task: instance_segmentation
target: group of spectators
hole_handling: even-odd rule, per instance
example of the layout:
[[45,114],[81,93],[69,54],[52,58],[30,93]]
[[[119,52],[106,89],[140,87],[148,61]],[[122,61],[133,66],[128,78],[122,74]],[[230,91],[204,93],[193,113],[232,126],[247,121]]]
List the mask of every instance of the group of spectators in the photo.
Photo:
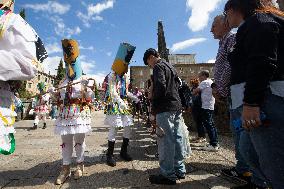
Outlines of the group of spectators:
[[[214,70],[214,84],[207,71],[201,71],[198,76],[200,84],[197,80],[191,80],[192,103],[192,113],[198,129],[198,137],[191,142],[206,142],[205,132],[208,134],[209,142],[203,149],[213,151],[218,151],[219,147],[217,132],[213,119],[213,113],[215,100],[227,104],[230,110],[230,125],[234,139],[237,164],[234,168],[222,170],[222,174],[232,178],[245,180],[246,184],[233,188],[256,189],[268,188],[279,189],[284,188],[284,119],[283,114],[284,108],[284,13],[277,8],[273,0],[228,0],[224,8],[224,13],[216,17],[213,22],[211,31],[215,39],[219,39],[219,47]],[[161,175],[151,175],[149,179],[152,184],[176,184],[176,180],[184,178],[186,172],[184,162],[184,145],[182,129],[183,122],[182,113],[182,99],[179,93],[181,83],[173,66],[162,59],[155,49],[150,48],[144,53],[143,62],[153,69],[153,85],[151,98],[152,110],[158,127],[162,128],[164,136],[158,139],[159,160]],[[238,29],[235,34],[230,31],[234,28]]]

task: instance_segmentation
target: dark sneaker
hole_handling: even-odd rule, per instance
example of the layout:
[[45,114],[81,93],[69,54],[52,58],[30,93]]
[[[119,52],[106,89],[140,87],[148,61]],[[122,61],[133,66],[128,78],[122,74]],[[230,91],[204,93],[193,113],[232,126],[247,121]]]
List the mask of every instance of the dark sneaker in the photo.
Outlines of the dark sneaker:
[[250,182],[251,183],[248,183],[244,185],[233,187],[230,189],[270,189],[267,187],[261,187],[254,184]]
[[180,180],[185,179],[185,174],[179,175],[180,174],[176,174],[177,178]]
[[161,175],[150,175],[149,180],[151,183],[151,184],[155,184],[168,185],[176,185],[176,181],[171,180]]
[[242,174],[240,174],[237,172],[235,166],[234,168],[228,169],[223,169],[221,172],[222,175],[229,177],[233,179],[235,179],[245,181],[249,183],[250,183],[252,174],[250,172],[246,172]]

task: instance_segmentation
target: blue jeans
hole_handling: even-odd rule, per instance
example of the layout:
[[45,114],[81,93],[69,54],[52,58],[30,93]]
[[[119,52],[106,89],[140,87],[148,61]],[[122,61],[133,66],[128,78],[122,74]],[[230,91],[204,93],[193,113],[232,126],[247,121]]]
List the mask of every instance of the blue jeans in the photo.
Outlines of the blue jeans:
[[239,119],[241,117],[242,113],[242,107],[239,107],[239,108],[231,110],[230,111],[230,126],[232,133],[234,141],[235,149],[235,154],[236,162],[237,162],[235,167],[237,172],[240,174],[242,174],[250,171],[249,166],[246,162],[241,153],[239,148],[240,140],[241,133],[245,131],[238,131],[234,128],[233,123],[232,125],[233,120]]
[[164,136],[158,139],[158,144],[159,162],[161,174],[165,177],[171,180],[175,180],[177,179],[176,175],[183,176],[186,172],[184,161],[183,150],[183,139],[182,128],[183,120],[181,111],[173,111],[167,112],[160,113],[156,115],[156,122],[159,127],[162,128],[165,134]]
[[[284,98],[272,94],[268,94],[261,110],[265,113],[266,117],[270,122],[268,126],[262,126],[253,129],[249,132],[247,132],[247,137],[252,143],[254,147],[257,158],[253,159],[253,164],[258,171],[263,173],[269,182],[273,189],[284,189]],[[243,153],[249,157],[250,154]]]
[[206,138],[205,137],[207,136],[205,136],[206,134],[205,129],[202,124],[202,116],[201,118],[202,114],[201,107],[192,107],[192,116],[195,122],[197,129],[198,137]]
[[208,134],[210,140],[209,144],[213,146],[217,146],[218,144],[218,142],[217,129],[216,129],[214,121],[213,116],[214,111],[212,110],[204,109],[200,110],[203,112],[201,113],[202,119],[202,124],[205,129],[206,127],[206,130]]

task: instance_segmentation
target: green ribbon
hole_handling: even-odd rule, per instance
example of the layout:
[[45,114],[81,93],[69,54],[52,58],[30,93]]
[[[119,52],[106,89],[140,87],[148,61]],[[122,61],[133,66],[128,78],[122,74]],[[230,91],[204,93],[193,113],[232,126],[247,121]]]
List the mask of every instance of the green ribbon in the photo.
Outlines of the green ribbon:
[[12,133],[10,133],[9,136],[11,140],[10,143],[11,143],[11,147],[9,151],[4,150],[0,148],[0,154],[7,155],[8,155],[12,154],[15,150],[15,141],[14,134]]

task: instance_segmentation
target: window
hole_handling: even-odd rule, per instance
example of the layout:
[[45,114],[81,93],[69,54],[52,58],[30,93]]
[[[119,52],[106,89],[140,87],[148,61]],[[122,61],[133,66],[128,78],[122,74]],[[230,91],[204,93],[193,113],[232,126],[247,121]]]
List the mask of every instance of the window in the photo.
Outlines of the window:
[[48,80],[47,76],[45,79],[45,82],[49,81]]
[[39,76],[41,75],[38,75],[38,79],[39,81],[41,77]]
[[140,70],[140,76],[143,76],[143,70]]
[[28,83],[28,88],[31,88],[31,83]]

